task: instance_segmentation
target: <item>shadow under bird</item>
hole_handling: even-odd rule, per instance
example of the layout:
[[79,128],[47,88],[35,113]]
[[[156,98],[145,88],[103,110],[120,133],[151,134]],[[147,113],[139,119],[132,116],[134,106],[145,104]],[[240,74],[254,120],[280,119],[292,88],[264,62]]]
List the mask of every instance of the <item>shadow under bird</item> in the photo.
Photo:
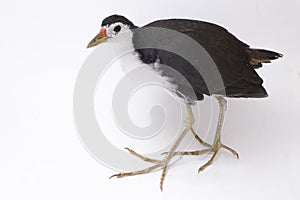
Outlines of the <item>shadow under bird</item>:
[[[130,153],[145,161],[153,164],[151,167],[137,171],[121,173],[110,176],[119,178],[129,176],[148,173],[158,168],[162,168],[162,173],[160,181],[160,189],[162,189],[168,166],[172,158],[177,155],[199,155],[205,153],[212,153],[211,157],[204,165],[199,168],[199,172],[203,170],[208,166],[212,164],[215,157],[221,148],[226,149],[238,158],[238,153],[234,150],[221,142],[221,131],[223,124],[227,106],[226,97],[235,98],[262,98],[268,96],[263,84],[262,78],[256,73],[255,69],[260,68],[265,63],[269,63],[273,60],[282,57],[281,54],[268,50],[251,48],[251,47],[238,39],[222,27],[211,23],[201,21],[185,19],[170,19],[154,21],[142,27],[137,26],[123,16],[117,15],[112,15],[103,20],[99,34],[96,35],[87,46],[89,48],[105,42],[117,41],[121,41],[127,45],[132,50],[131,59],[135,62],[139,62],[150,67],[169,83],[165,84],[173,94],[178,96],[186,105],[188,114],[185,123],[185,128],[178,137],[169,151],[164,154],[164,158],[160,160],[149,158],[137,153],[131,149],[127,148]],[[219,116],[214,140],[212,144],[207,143],[199,137],[193,128],[194,120],[191,106],[197,102],[203,100],[204,95],[215,97],[219,106]],[[199,143],[207,148],[203,150],[195,151],[175,151],[188,132],[191,132]],[[185,40],[181,40],[182,35],[191,38],[195,43],[203,48],[187,48]],[[176,53],[168,50],[170,45],[174,49],[180,49],[188,55],[188,58],[184,58]],[[148,28],[155,28],[161,35],[145,31]],[[203,49],[213,62],[202,62],[208,58],[203,56]],[[215,84],[217,78],[221,78],[221,84]],[[214,66],[216,67],[215,74],[205,72],[211,72]],[[179,34],[180,37],[171,36],[174,32]],[[127,32],[128,37],[118,37]],[[200,63],[200,69],[193,63]],[[161,48],[155,48],[159,42]],[[151,44],[156,41],[155,45]]]

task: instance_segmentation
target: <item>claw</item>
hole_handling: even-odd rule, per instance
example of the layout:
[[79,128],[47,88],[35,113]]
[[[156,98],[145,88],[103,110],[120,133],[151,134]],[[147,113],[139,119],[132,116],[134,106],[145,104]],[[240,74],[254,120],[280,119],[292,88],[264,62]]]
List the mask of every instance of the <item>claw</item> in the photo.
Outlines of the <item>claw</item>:
[[128,152],[132,154],[134,151],[131,149],[127,147],[123,148],[128,151]]
[[122,174],[120,172],[119,174],[115,174],[109,177],[109,179],[116,177],[117,178],[121,178],[122,176]]

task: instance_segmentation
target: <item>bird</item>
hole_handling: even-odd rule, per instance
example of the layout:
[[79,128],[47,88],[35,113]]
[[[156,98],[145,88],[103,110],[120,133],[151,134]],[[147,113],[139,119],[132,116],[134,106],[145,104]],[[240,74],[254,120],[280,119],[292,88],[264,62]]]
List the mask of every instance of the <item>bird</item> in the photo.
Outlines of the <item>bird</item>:
[[[185,128],[172,145],[168,152],[163,153],[164,157],[160,160],[146,157],[138,153],[131,149],[126,148],[131,154],[154,165],[147,168],[136,171],[126,172],[115,174],[110,176],[119,178],[123,177],[149,173],[154,170],[160,168],[162,172],[160,180],[160,189],[163,190],[163,185],[166,175],[168,166],[172,158],[178,155],[199,155],[205,153],[211,153],[212,155],[208,161],[198,169],[199,173],[212,164],[220,149],[226,149],[239,159],[239,154],[233,149],[225,145],[221,141],[221,133],[227,108],[227,102],[226,98],[263,98],[269,96],[266,90],[263,86],[263,81],[256,71],[256,69],[261,68],[263,64],[268,63],[283,56],[282,54],[269,50],[253,48],[240,40],[226,29],[214,23],[191,19],[164,19],[155,21],[141,27],[136,26],[133,22],[121,15],[114,14],[105,18],[102,22],[100,32],[88,43],[87,48],[94,47],[103,43],[110,43],[113,41],[122,42],[132,49],[131,59],[135,62],[139,62],[149,67],[167,82],[166,86],[173,94],[177,96],[186,104],[187,114],[185,122]],[[200,138],[193,127],[195,120],[191,106],[204,99],[204,96],[212,96],[217,100],[219,108],[218,122],[214,139],[212,145]],[[177,148],[188,132],[191,132],[197,141],[207,148],[197,151],[177,151]],[[207,72],[211,70],[215,67],[223,82],[220,84],[216,84],[215,77],[207,77],[201,71]],[[180,39],[188,37],[197,44],[204,48],[191,48],[185,43],[185,39]],[[168,50],[170,46],[174,49],[179,49],[187,55],[188,59]],[[212,62],[203,62],[204,58],[202,50],[206,52]],[[161,34],[155,35],[154,32],[147,32],[148,29],[160,30]],[[192,64],[195,63],[200,63],[201,67],[200,71]],[[157,48],[153,46],[153,42],[163,48]],[[174,33],[178,33],[179,37],[170,36]],[[120,37],[127,34],[127,37]]]

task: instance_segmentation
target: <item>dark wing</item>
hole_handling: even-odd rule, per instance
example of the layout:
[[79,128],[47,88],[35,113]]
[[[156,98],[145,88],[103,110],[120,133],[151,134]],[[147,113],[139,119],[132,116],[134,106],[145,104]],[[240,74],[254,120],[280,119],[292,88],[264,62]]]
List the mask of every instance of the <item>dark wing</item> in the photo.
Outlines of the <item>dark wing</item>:
[[[256,59],[253,60],[251,56],[255,54],[254,51],[262,51],[250,49],[248,45],[242,42],[222,27],[211,23],[193,20],[177,19],[172,19],[168,20],[161,20],[153,22],[144,27],[154,27],[170,29],[184,34],[190,37],[200,44],[208,53],[217,66],[222,77],[227,97],[264,97],[268,95],[262,85],[263,81],[253,69],[261,66],[261,62]],[[198,99],[202,99],[204,94],[210,95],[213,94],[218,94],[217,90],[213,91],[208,89],[203,78],[189,63],[178,57],[174,59],[174,55],[172,53],[158,50],[149,49],[149,50],[140,51],[141,57],[144,62],[153,63],[159,58],[160,62],[173,68],[180,72],[190,83],[195,91]],[[278,56],[279,54],[272,52]],[[271,51],[261,50],[264,51],[269,52]],[[181,86],[179,81],[178,85]],[[199,59],[195,57],[194,59]],[[176,82],[176,77],[174,81]]]

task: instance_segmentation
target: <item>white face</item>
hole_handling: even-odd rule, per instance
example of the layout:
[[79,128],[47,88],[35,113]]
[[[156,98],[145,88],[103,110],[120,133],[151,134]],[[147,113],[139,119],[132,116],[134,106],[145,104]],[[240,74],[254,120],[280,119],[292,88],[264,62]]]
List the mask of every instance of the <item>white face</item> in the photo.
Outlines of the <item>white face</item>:
[[126,43],[131,42],[132,44],[132,32],[129,25],[126,25],[120,22],[117,22],[112,24],[101,27],[101,29],[99,33],[94,37],[88,45],[87,48],[93,47],[98,45],[109,40],[121,43],[128,42]]
[[128,25],[124,25],[124,24],[120,22],[117,22],[108,26],[106,26],[107,35],[109,38],[113,38],[117,35],[121,33],[123,33],[131,29],[130,28]]

